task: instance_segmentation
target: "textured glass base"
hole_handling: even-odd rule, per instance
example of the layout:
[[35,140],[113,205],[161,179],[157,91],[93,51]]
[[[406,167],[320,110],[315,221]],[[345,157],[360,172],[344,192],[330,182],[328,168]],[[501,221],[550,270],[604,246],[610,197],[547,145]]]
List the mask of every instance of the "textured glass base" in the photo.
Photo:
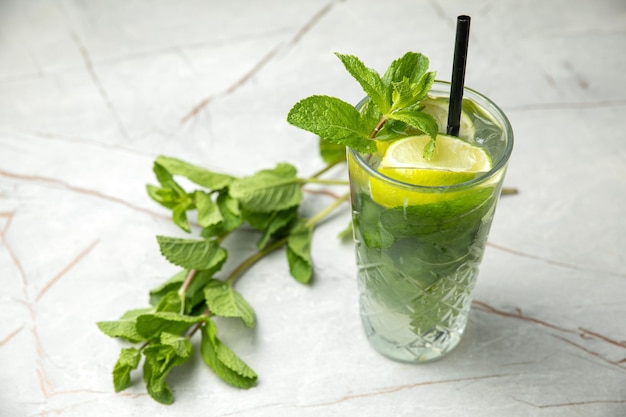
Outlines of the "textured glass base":
[[454,349],[460,341],[466,326],[471,303],[471,295],[478,271],[477,264],[465,263],[453,274],[443,277],[427,289],[421,288],[417,282],[401,274],[381,274],[379,268],[361,268],[359,276],[361,316],[365,332],[371,345],[383,355],[394,360],[412,363],[431,361],[442,357]]

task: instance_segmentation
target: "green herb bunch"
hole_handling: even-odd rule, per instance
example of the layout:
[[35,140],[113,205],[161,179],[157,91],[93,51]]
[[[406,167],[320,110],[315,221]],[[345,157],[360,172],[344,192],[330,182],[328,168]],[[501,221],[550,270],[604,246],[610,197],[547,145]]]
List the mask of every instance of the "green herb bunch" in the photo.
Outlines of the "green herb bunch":
[[[161,253],[170,262],[183,268],[162,285],[150,291],[150,307],[130,310],[114,321],[104,321],[97,323],[100,330],[108,336],[120,338],[141,345],[122,349],[113,371],[113,382],[116,393],[131,386],[130,372],[138,368],[143,354],[143,376],[149,393],[158,403],[171,404],[174,399],[166,378],[171,370],[189,360],[192,354],[191,338],[199,332],[201,336],[200,353],[205,363],[224,381],[238,388],[250,388],[256,384],[257,374],[219,339],[214,317],[238,317],[245,327],[255,327],[255,315],[252,307],[233,286],[237,278],[257,261],[272,252],[285,246],[290,274],[300,283],[309,283],[313,273],[310,251],[313,227],[348,198],[348,194],[339,198],[310,219],[299,218],[298,209],[303,198],[302,187],[306,183],[348,184],[344,181],[324,180],[317,178],[335,164],[330,162],[323,170],[309,178],[299,178],[293,165],[284,163],[243,178],[213,172],[177,159],[161,156],[154,162],[154,170],[159,186],[148,185],[147,190],[152,199],[171,210],[174,223],[187,232],[192,232],[187,213],[195,209],[200,229],[200,239],[186,239],[161,236],[157,237]],[[258,251],[240,262],[238,266],[223,278],[217,277],[229,254],[222,244],[226,238],[244,225],[259,230]],[[187,192],[176,180],[176,176],[183,176],[201,188]]]

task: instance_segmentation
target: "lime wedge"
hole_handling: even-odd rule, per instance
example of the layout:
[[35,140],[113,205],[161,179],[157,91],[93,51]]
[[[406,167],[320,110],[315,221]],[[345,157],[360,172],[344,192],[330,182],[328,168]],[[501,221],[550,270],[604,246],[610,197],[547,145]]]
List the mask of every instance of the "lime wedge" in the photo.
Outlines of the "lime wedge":
[[[435,187],[458,184],[472,180],[479,174],[490,170],[492,166],[491,158],[486,151],[459,138],[443,135],[437,135],[435,151],[431,159],[423,159],[423,152],[424,148],[431,138],[426,135],[405,138],[391,143],[387,149],[378,168],[380,173],[390,178],[412,185]],[[372,177],[369,182],[373,200],[386,207],[427,204],[452,198],[452,194],[441,193],[436,190],[422,191],[413,190],[397,186],[388,182]]]
[[[423,111],[424,112],[431,115],[437,122],[439,130],[439,133],[445,133],[447,129],[448,110],[449,104],[449,98],[443,97],[435,98],[427,97],[421,101],[421,105],[424,106]],[[476,132],[473,122],[466,111],[462,109],[460,121],[459,137],[471,141],[474,139]],[[463,103],[469,102],[469,100],[464,100]]]

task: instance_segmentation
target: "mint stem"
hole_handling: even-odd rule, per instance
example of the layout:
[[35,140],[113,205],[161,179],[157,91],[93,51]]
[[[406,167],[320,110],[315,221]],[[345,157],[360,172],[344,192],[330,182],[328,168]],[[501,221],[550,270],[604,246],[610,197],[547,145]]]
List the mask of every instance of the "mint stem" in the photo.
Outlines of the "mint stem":
[[376,125],[368,137],[370,139],[374,139],[385,124],[386,123],[388,119],[383,116],[381,116],[381,117]]
[[[277,240],[270,245],[248,257],[237,266],[228,276],[225,281],[231,283],[241,276],[243,273],[257,262],[269,254],[285,245],[288,241],[288,237],[284,237]],[[346,193],[318,213],[306,221],[306,227],[313,227],[349,198],[350,193]]]
[[[196,324],[188,334],[186,338],[191,339],[196,332],[205,324],[204,321],[203,321],[196,323]],[[208,318],[211,314],[210,310],[207,308],[202,315],[203,316]]]
[[244,272],[258,261],[275,250],[279,249],[281,247],[287,243],[287,236],[274,242],[270,245],[259,251],[247,258],[238,265],[229,275],[225,281],[231,283],[237,279]]
[[311,174],[311,178],[316,178],[322,175],[331,169],[336,165],[343,161],[340,160],[338,160],[331,163],[330,163],[320,170],[312,175]]
[[197,270],[195,269],[190,269],[185,279],[178,292],[178,294],[182,297],[184,297],[187,290],[190,285],[195,277]]
[[306,224],[307,227],[313,227],[333,211],[340,205],[344,202],[348,200],[350,193],[348,192],[337,199],[332,203],[307,221]]
[[344,180],[328,180],[320,179],[313,177],[305,179],[298,179],[303,183],[313,183],[317,184],[334,185],[349,185],[349,182]]

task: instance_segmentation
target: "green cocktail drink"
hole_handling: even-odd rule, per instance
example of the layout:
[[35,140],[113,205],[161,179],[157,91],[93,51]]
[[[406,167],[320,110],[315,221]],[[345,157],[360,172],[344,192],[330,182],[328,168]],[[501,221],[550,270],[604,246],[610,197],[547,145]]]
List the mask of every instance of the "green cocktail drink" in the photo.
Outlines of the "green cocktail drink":
[[[436,359],[451,351],[460,341],[466,325],[474,287],[513,142],[513,134],[507,118],[495,104],[479,93],[465,88],[459,138],[442,135],[437,137],[435,154],[428,162],[421,157],[429,138],[423,135],[401,139],[388,145],[383,142],[378,144],[378,151],[366,154],[348,150],[348,160],[352,197],[354,235],[356,246],[361,317],[369,342],[382,354],[393,359],[408,362],[421,362]],[[440,132],[445,132],[450,84],[435,81],[427,99],[423,100],[424,112],[430,114],[438,121]]]
[[[383,75],[368,67],[355,56],[336,54],[350,74],[359,82],[367,97],[356,107],[336,97],[318,95],[307,97],[294,105],[287,118],[290,123],[319,136],[322,157],[328,162],[337,162],[347,148],[360,298],[361,316],[369,342],[383,354],[399,361],[416,362],[432,360],[446,354],[458,344],[465,328],[473,290],[513,142],[512,129],[504,113],[485,96],[454,83],[453,95],[449,83],[435,81],[435,73],[428,71],[429,59],[420,53],[408,52],[392,62]],[[445,135],[449,108],[453,109],[449,128],[455,136]]]

